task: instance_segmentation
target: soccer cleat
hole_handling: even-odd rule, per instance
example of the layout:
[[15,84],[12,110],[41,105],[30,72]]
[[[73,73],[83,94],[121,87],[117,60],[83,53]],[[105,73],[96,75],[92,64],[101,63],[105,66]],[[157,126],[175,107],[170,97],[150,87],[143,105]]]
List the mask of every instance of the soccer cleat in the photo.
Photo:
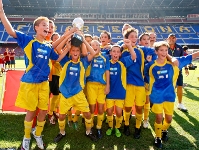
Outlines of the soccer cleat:
[[78,130],[78,122],[73,122],[73,126],[75,130]]
[[147,120],[144,120],[143,122],[143,126],[144,128],[148,128],[149,124],[148,118]]
[[97,141],[97,137],[91,132],[88,134],[85,135],[93,141]]
[[115,133],[116,137],[121,137],[121,133],[119,129],[117,128],[115,128]]
[[137,139],[141,138],[140,137],[141,129],[139,128],[140,129],[136,128],[135,129],[134,138]]
[[178,109],[184,112],[187,112],[188,111],[186,107],[181,103],[179,103],[177,107]]
[[162,141],[164,141],[164,142],[168,141],[168,131],[164,130],[162,132]]
[[161,138],[156,137],[154,141],[154,145],[158,148],[162,148],[162,143]]
[[102,137],[102,130],[101,129],[97,129],[97,136],[100,140]]
[[34,131],[32,132],[34,133],[32,133],[36,141],[38,148],[43,149],[44,149],[44,144],[43,143],[42,136],[36,136],[35,134],[36,130]]
[[60,140],[66,136],[66,134],[62,135],[60,132],[54,139],[54,143],[55,141],[56,143],[60,141]]
[[25,138],[24,136],[21,148],[21,150],[29,150],[30,148],[30,140],[32,139],[28,138]]
[[124,125],[124,133],[127,137],[128,135],[129,137],[130,133],[129,125]]
[[106,132],[106,135],[110,136],[112,134],[113,128],[109,128]]

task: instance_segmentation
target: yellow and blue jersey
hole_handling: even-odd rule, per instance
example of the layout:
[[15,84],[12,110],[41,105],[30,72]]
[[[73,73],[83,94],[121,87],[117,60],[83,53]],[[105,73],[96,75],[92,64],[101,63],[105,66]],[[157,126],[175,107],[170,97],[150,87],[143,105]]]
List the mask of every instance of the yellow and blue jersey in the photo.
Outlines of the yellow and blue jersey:
[[109,56],[110,50],[109,48],[105,48],[102,46],[100,46],[101,52],[102,55]]
[[105,72],[110,69],[110,65],[108,57],[105,56],[100,53],[99,55],[95,56],[91,62],[91,63],[86,71],[86,81],[89,82],[87,81],[94,82],[98,82],[102,84],[106,84],[106,79]]
[[66,56],[60,61],[62,68],[62,69],[59,82],[60,86],[60,91],[65,98],[68,98],[73,96],[80,92],[84,88],[85,84],[85,71],[89,65],[90,63],[87,57],[79,58],[78,62],[73,62],[70,57]]
[[108,99],[120,99],[124,100],[126,95],[126,68],[132,65],[134,62],[131,57],[132,56],[128,56],[121,59],[121,60],[114,63],[111,59],[110,62],[110,91],[108,95],[105,97]]
[[36,38],[29,36],[19,31],[16,31],[17,38],[16,39],[19,46],[23,49],[25,54],[24,56],[26,68],[25,72],[21,79],[22,82],[33,83],[40,83],[48,80],[48,76],[50,72],[49,61],[49,59],[56,60],[57,60],[59,56],[54,51],[51,44],[50,43],[45,41],[43,42],[38,41]]
[[162,103],[165,101],[174,102],[175,100],[176,95],[175,94],[175,88],[177,79],[179,74],[179,70],[181,69],[188,64],[190,64],[192,60],[192,56],[190,55],[182,57],[178,58],[177,58],[179,62],[179,66],[174,66],[168,61],[166,59],[164,64],[157,64],[157,62],[155,61],[149,62],[145,67],[145,75],[148,76],[149,76],[149,87],[150,99],[152,103],[157,104]]
[[[153,56],[152,57],[152,60],[156,59],[156,55],[153,49],[145,47],[134,47],[134,51],[135,51],[137,57],[135,61],[135,64],[132,65],[127,68],[127,84],[131,84],[137,86],[144,86],[144,68],[145,64],[144,66],[145,58],[149,55]],[[127,56],[131,55],[128,49],[124,49],[122,53],[122,58]]]

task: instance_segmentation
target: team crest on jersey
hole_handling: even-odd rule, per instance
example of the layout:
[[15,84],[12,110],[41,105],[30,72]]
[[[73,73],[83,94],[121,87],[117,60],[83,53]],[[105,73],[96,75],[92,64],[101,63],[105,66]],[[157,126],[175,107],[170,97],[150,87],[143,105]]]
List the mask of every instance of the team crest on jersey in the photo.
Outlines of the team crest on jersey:
[[110,71],[117,71],[117,70],[116,66],[115,68],[110,68]]
[[94,62],[97,63],[103,63],[103,60],[100,60],[94,59]]

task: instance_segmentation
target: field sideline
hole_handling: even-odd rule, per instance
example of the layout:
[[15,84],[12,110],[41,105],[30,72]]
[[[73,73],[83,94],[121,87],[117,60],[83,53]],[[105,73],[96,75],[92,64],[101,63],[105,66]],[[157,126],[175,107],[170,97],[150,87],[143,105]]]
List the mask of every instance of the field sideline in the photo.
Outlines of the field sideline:
[[[91,141],[84,136],[85,132],[84,125],[81,124],[81,119],[79,119],[79,127],[77,132],[74,128],[70,128],[66,125],[66,136],[63,140],[58,143],[53,143],[53,139],[57,134],[59,130],[57,124],[53,126],[49,124],[48,119],[45,126],[43,134],[44,135],[43,139],[46,145],[46,149],[50,150],[53,149],[60,150],[64,149],[77,150],[150,150],[157,149],[153,146],[154,130],[154,114],[150,111],[150,125],[149,129],[142,129],[141,137],[139,140],[135,140],[132,134],[129,136],[122,135],[122,137],[118,138],[114,135],[108,136],[105,135],[106,130],[108,129],[108,125],[105,122],[102,129],[105,136],[102,139],[96,142]],[[198,113],[199,107],[199,82],[197,78],[199,75],[199,60],[192,62],[197,65],[198,69],[189,71],[190,75],[188,77],[184,76],[184,83],[188,83],[184,88],[184,92],[183,101],[185,105],[189,111],[189,113],[184,113],[176,108],[177,102],[175,104],[175,110],[173,120],[170,128],[169,129],[169,139],[167,143],[163,143],[163,149],[176,150],[180,149],[183,150],[194,150],[199,149],[199,117]],[[18,114],[9,114],[0,112],[0,149],[10,148],[17,149],[19,148],[23,137],[23,126],[24,115]],[[24,61],[22,60],[16,60],[16,68],[25,68]],[[135,132],[134,131],[135,119],[133,116],[130,121],[130,125],[131,133]],[[32,136],[31,149],[37,149],[35,141]],[[4,77],[0,77],[0,95],[2,90],[3,85],[2,84],[5,74]],[[123,131],[123,124],[121,128]]]

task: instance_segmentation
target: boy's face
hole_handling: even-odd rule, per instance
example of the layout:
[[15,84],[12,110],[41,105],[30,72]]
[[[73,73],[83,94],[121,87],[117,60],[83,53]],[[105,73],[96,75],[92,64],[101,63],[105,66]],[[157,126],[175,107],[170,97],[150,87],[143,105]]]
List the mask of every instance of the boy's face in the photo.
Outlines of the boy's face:
[[98,42],[94,41],[91,42],[91,47],[93,48],[95,52],[99,52],[100,50],[100,46]]
[[153,33],[151,33],[150,36],[150,43],[152,43],[156,42],[156,35]]
[[48,35],[46,36],[51,37],[54,32],[55,27],[54,23],[50,22],[52,23],[49,23],[49,28]]
[[54,42],[58,39],[59,39],[60,36],[57,34],[53,36],[52,41]]
[[80,55],[81,51],[80,53],[80,48],[78,47],[72,46],[70,50],[70,55],[73,61],[77,61],[79,59]]
[[114,61],[118,61],[121,55],[121,51],[119,47],[113,47],[111,51],[110,50],[111,59]]
[[49,21],[43,20],[42,20],[38,26],[35,26],[35,29],[37,33],[38,34],[45,38],[48,34],[49,30]]
[[102,46],[106,46],[110,41],[110,39],[109,39],[107,34],[103,33],[103,35],[102,33],[100,37],[100,41],[102,45]]
[[85,37],[85,40],[90,44],[91,44],[92,38],[90,37]]
[[143,35],[139,43],[142,47],[143,46],[149,47],[150,41],[150,39],[148,35]]
[[166,57],[168,54],[168,47],[166,46],[160,46],[158,50],[155,51],[156,55],[157,53],[158,59],[159,59],[163,60],[167,58]]
[[128,38],[131,42],[133,47],[134,46],[135,46],[137,42],[138,36],[136,32],[131,32],[128,37]]

